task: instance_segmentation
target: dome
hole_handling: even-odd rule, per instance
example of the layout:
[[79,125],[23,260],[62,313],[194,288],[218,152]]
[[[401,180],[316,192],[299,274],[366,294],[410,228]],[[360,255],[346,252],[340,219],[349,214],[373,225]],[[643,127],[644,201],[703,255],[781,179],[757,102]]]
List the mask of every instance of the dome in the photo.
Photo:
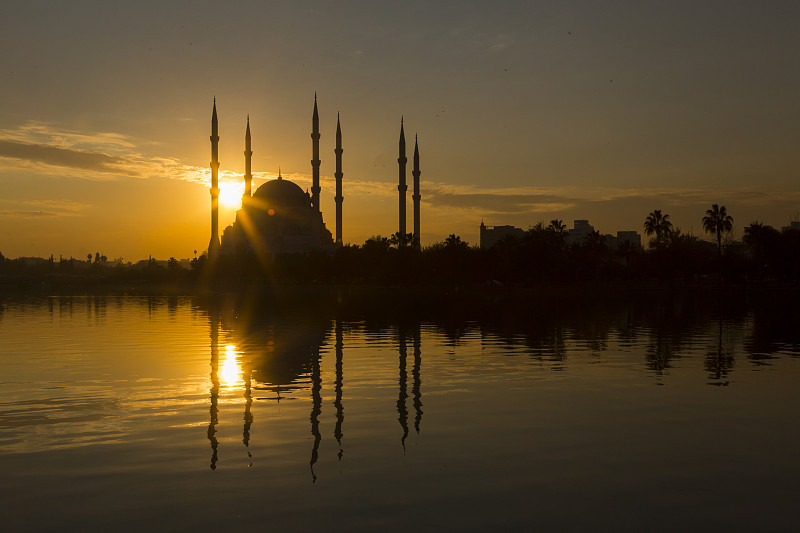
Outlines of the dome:
[[323,222],[321,212],[312,205],[310,197],[296,183],[280,178],[261,184],[250,198],[244,197],[242,209],[237,212],[236,221],[224,231],[221,245],[222,253],[235,253],[237,249],[244,247],[255,250],[272,254],[287,253],[305,253],[312,250],[321,250],[333,245],[332,235]]
[[297,185],[290,181],[281,178],[268,181],[258,187],[253,196],[258,199],[258,204],[266,208],[278,206],[285,208],[306,208],[310,206],[310,199],[306,193]]

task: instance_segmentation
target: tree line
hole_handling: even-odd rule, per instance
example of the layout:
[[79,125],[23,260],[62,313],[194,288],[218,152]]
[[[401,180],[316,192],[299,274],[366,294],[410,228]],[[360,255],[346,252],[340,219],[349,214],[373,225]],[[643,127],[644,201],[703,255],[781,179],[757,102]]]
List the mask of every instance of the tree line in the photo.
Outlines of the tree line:
[[590,232],[581,242],[568,242],[566,225],[560,219],[537,223],[521,236],[503,238],[488,249],[472,246],[453,233],[441,242],[419,247],[410,234],[376,235],[359,245],[344,245],[330,252],[272,255],[258,252],[250,246],[241,246],[233,254],[221,255],[212,265],[205,254],[191,260],[189,270],[172,257],[167,263],[150,259],[127,265],[118,260],[110,262],[99,253],[85,262],[72,259],[45,260],[32,264],[0,257],[0,273],[5,280],[48,276],[63,283],[157,284],[193,287],[203,284],[234,287],[238,284],[285,282],[305,284],[326,283],[357,283],[391,285],[520,285],[590,283],[603,281],[684,282],[722,281],[729,282],[800,282],[800,230],[781,231],[756,221],[744,228],[742,243],[731,239],[733,219],[724,205],[713,204],[702,219],[703,228],[714,241],[704,240],[674,227],[668,214],[659,209],[650,212],[643,222],[644,233],[650,239],[643,248],[627,240],[610,247],[599,231]]
[[731,281],[797,281],[800,277],[800,231],[782,232],[755,221],[745,228],[743,242],[734,242],[731,238],[733,219],[724,206],[713,204],[702,219],[703,229],[713,238],[713,242],[685,233],[672,225],[668,214],[656,209],[644,219],[643,228],[649,240],[644,248],[626,240],[612,247],[598,231],[591,232],[580,242],[568,243],[568,232],[562,220],[554,219],[546,225],[541,222],[530,228],[520,237],[505,237],[488,249],[472,246],[453,233],[444,240],[419,248],[411,235],[373,236],[360,245],[344,245],[331,254],[319,252],[305,255],[260,256],[247,246],[230,255],[221,257],[216,267],[216,274],[223,279],[281,279],[294,281],[327,283],[364,282],[386,284],[503,284],[571,283],[630,280],[675,282],[712,280]]

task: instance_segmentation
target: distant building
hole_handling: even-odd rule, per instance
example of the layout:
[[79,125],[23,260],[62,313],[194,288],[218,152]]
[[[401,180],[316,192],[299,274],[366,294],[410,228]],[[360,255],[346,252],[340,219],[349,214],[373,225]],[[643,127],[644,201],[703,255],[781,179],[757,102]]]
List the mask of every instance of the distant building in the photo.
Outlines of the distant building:
[[616,236],[610,235],[606,235],[606,243],[609,249],[619,249],[625,242],[630,243],[631,248],[636,249],[641,248],[641,235],[634,231],[618,231]]
[[480,249],[488,249],[492,247],[498,242],[504,238],[508,237],[517,238],[521,238],[524,234],[524,230],[510,225],[494,226],[486,226],[482,220],[480,227]]
[[567,231],[566,243],[569,245],[580,244],[579,245],[583,243],[588,235],[595,231],[595,228],[589,224],[588,220],[573,220],[573,229]]
[[791,221],[789,226],[783,226],[781,229],[782,232],[785,233],[789,231],[800,231],[800,221]]
[[[641,248],[641,235],[635,231],[627,230],[629,231],[618,231],[616,235],[608,234],[604,235],[606,247],[613,250],[618,249],[624,242],[629,242],[633,248]],[[566,241],[568,245],[580,245],[584,243],[588,235],[595,231],[595,227],[590,224],[588,220],[573,220],[573,229],[568,230]]]

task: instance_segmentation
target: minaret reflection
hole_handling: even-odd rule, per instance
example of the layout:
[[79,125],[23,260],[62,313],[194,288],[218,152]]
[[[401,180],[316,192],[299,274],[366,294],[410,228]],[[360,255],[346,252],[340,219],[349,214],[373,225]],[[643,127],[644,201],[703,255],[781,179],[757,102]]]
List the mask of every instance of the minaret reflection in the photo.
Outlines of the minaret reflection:
[[405,335],[405,331],[401,328],[399,331],[399,394],[397,402],[398,419],[403,430],[403,434],[401,438],[401,443],[405,452],[405,442],[409,432],[408,423],[408,411],[406,405],[406,400],[408,396],[407,391],[407,351]]
[[339,450],[337,456],[340,461],[343,455],[343,450],[341,440],[343,436],[342,427],[344,418],[343,413],[342,395],[343,387],[343,337],[341,320],[337,319],[335,323],[335,333],[336,337],[335,350],[336,359],[335,368],[336,375],[335,386],[335,398],[334,405],[336,409],[336,422],[334,432],[334,436],[339,446]]
[[423,412],[422,410],[421,391],[421,324],[417,323],[414,331],[413,342],[414,364],[412,368],[412,373],[413,381],[412,388],[413,404],[415,411],[415,418],[414,425],[416,433],[419,434],[421,421]]
[[247,451],[248,458],[250,459],[248,466],[252,468],[252,456],[249,448],[250,430],[253,420],[251,409],[253,401],[252,396],[251,385],[252,370],[248,364],[244,370],[244,376],[245,388],[244,395],[245,401],[243,436],[242,441]]
[[314,471],[314,467],[318,458],[318,451],[321,439],[321,435],[319,429],[319,417],[321,413],[321,406],[322,402],[321,391],[321,386],[320,357],[318,351],[312,360],[312,365],[311,376],[312,386],[311,390],[312,396],[312,408],[310,416],[311,430],[314,440],[310,462],[310,467],[312,478],[312,482],[316,481],[317,477]]
[[219,355],[219,324],[220,318],[217,310],[212,307],[209,310],[211,355],[211,372],[210,376],[212,385],[210,391],[210,421],[207,432],[208,439],[211,445],[212,453],[210,465],[211,470],[215,470],[218,457],[218,441],[216,437],[216,426],[218,423],[218,403],[220,384],[218,377]]

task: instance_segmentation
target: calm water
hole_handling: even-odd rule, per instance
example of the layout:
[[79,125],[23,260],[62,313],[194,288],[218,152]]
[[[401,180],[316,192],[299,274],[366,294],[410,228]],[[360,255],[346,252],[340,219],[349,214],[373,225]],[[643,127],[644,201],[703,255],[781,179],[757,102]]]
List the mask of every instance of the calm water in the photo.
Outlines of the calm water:
[[460,530],[799,531],[800,467],[800,336],[796,311],[791,305],[735,306],[671,300],[581,304],[555,308],[538,304],[529,315],[427,318],[311,313],[188,298],[59,297],[0,303],[0,492],[5,530],[105,529],[226,530],[245,526],[293,530]]

